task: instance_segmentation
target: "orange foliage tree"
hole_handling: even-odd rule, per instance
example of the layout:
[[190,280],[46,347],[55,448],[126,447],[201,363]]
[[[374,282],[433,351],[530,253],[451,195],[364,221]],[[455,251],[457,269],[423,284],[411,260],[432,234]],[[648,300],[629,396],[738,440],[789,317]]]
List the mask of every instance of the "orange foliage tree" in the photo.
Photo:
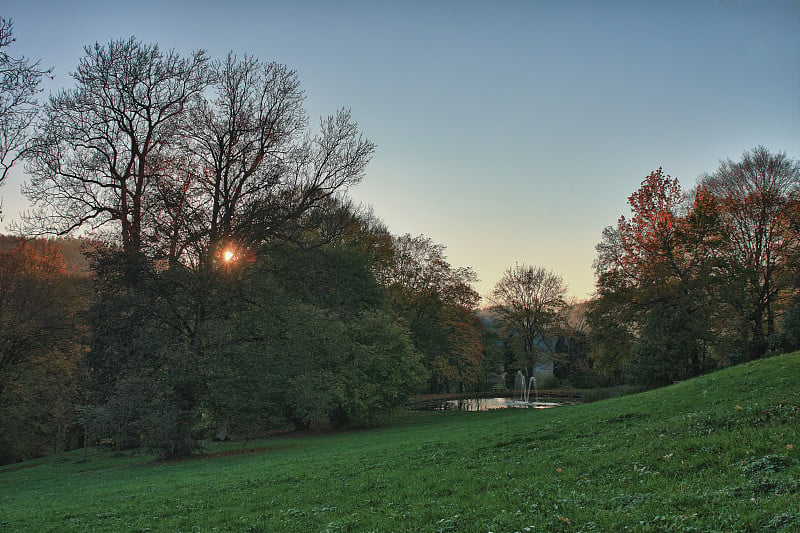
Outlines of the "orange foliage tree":
[[799,289],[797,267],[800,257],[800,229],[798,225],[800,210],[800,161],[791,159],[784,152],[772,153],[762,145],[744,153],[740,161],[724,160],[714,173],[705,175],[701,184],[713,196],[720,208],[720,221],[724,226],[729,244],[726,250],[727,275],[733,283],[728,295],[730,303],[736,309],[743,327],[741,341],[746,347],[746,355],[750,358],[760,357],[768,348],[768,342],[777,332],[778,320]]
[[637,191],[630,196],[631,218],[621,217],[616,228],[605,228],[596,263],[598,297],[593,303],[589,319],[593,326],[598,367],[613,371],[628,364],[639,379],[652,383],[665,382],[696,374],[714,363],[708,348],[714,339],[709,317],[720,315],[713,305],[719,301],[721,248],[725,244],[716,203],[704,188],[699,188],[691,199],[682,192],[677,179],[670,177],[660,168],[647,176]]

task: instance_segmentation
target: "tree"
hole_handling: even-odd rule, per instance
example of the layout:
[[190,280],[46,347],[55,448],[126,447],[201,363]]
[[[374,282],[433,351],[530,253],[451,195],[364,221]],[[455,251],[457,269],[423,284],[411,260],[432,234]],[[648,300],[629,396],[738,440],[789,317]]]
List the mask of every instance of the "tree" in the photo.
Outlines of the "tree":
[[110,247],[95,257],[99,296],[93,310],[92,387],[98,430],[113,434],[122,448],[144,442],[167,457],[188,454],[198,445],[193,429],[203,408],[210,408],[212,374],[205,371],[223,348],[219,340],[225,333],[231,346],[244,342],[229,325],[243,309],[226,291],[234,291],[250,303],[252,296],[245,288],[254,281],[255,265],[288,242],[314,247],[323,244],[322,229],[336,235],[335,225],[347,202],[339,197],[362,177],[375,146],[363,137],[347,110],[321,120],[319,133],[309,132],[297,75],[282,65],[229,55],[226,60],[211,64],[202,50],[186,58],[131,39],[87,49],[75,75],[76,87],[52,97],[28,158],[33,176],[25,189],[39,211],[29,222],[43,231],[66,233],[74,230],[113,227]]
[[379,414],[395,408],[420,386],[425,374],[419,353],[413,348],[406,325],[387,309],[386,296],[371,273],[369,261],[359,250],[338,242],[307,249],[286,246],[259,255],[244,283],[229,284],[225,292],[236,320],[221,316],[210,325],[214,328],[205,352],[209,354],[200,365],[204,375],[218,377],[207,391],[206,412],[216,425],[234,434],[245,432],[247,427],[265,427],[288,420],[301,428],[327,422],[337,425],[367,425]]
[[631,195],[628,200],[632,213],[631,221],[621,217],[617,225],[622,249],[620,271],[626,275],[629,281],[637,283],[640,287],[654,292],[651,296],[658,297],[669,285],[666,279],[679,277],[683,274],[681,260],[676,254],[677,248],[679,209],[682,202],[682,194],[677,180],[667,175],[660,168],[647,176],[638,190]]
[[35,457],[47,450],[62,451],[70,447],[71,437],[75,437],[78,417],[74,407],[79,401],[79,377],[87,340],[83,314],[87,306],[87,277],[68,272],[59,245],[56,241],[0,237],[0,463]]
[[566,306],[565,298],[566,288],[561,277],[544,268],[518,264],[512,268],[508,268],[496,285],[491,295],[492,308],[507,339],[521,343],[524,369],[527,375],[532,374],[538,361],[540,351],[552,352],[557,314]]
[[727,255],[729,277],[734,280],[735,288],[731,296],[731,303],[738,309],[742,319],[748,323],[743,340],[750,358],[757,358],[765,352],[769,337],[776,333],[776,321],[785,293],[792,284],[789,267],[800,246],[800,234],[797,230],[798,203],[800,199],[800,161],[792,160],[783,152],[773,154],[761,145],[744,153],[740,161],[724,160],[714,173],[702,176],[701,184],[720,203],[723,223],[730,243]]
[[[407,234],[394,239],[395,256],[393,265],[386,270],[378,273],[378,278],[389,290],[394,307],[401,308],[405,306],[413,307],[418,314],[424,314],[427,310],[427,305],[437,305],[437,300],[467,308],[474,309],[478,304],[480,297],[470,284],[478,279],[471,267],[452,267],[445,257],[445,247],[422,235],[415,237]],[[392,291],[393,287],[400,290]]]
[[249,238],[253,235],[248,225],[254,221],[244,211],[266,208],[258,205],[258,199],[275,201],[277,188],[291,189],[295,184],[287,181],[288,154],[297,148],[295,138],[303,133],[307,123],[303,103],[303,95],[296,73],[277,63],[265,63],[248,56],[238,59],[230,53],[225,60],[214,65],[215,78],[213,99],[202,98],[191,113],[184,132],[187,139],[186,148],[191,166],[198,174],[200,205],[206,206],[203,231],[212,248],[221,241]]
[[[348,203],[338,196],[361,179],[375,146],[362,135],[348,112],[342,111],[320,122],[320,133],[308,132],[301,93],[295,73],[280,65],[231,56],[214,66],[215,99],[200,98],[184,129],[187,172],[180,172],[172,206],[184,206],[169,213],[189,214],[168,219],[181,222],[162,240],[157,233],[153,241],[168,245],[169,272],[158,276],[162,283],[158,298],[172,303],[165,318],[188,349],[188,360],[204,362],[220,350],[216,327],[230,319],[230,314],[240,312],[233,302],[219,307],[223,287],[237,286],[246,302],[254,298],[242,288],[253,282],[258,272],[246,264],[262,265],[267,258],[280,260],[292,245],[317,249],[333,237],[322,234],[337,224]],[[294,297],[314,307],[316,297],[346,302],[342,284],[325,283],[325,269],[320,274],[318,265],[311,265],[320,275],[311,278],[311,285],[297,284]],[[338,326],[330,322],[319,334],[323,341]],[[347,256],[337,256],[327,266],[338,272],[337,261],[347,262]],[[309,287],[326,287],[314,293],[308,303],[303,297]],[[191,397],[197,408],[205,394],[201,389]],[[243,341],[235,336],[236,329],[226,329],[234,346]],[[291,342],[281,357],[293,358]],[[232,261],[222,258],[224,252],[230,253]],[[295,259],[309,259],[298,252]],[[368,294],[353,296],[369,300]],[[195,178],[183,181],[195,171]],[[295,278],[291,273],[284,281]]]
[[164,52],[156,45],[149,45],[131,38],[85,48],[85,54],[72,76],[77,85],[51,96],[44,109],[44,117],[32,141],[28,154],[31,179],[23,189],[36,209],[30,221],[30,229],[63,235],[86,226],[96,229],[118,223],[119,230],[114,235],[128,254],[136,254],[142,250],[142,228],[151,207],[148,203],[151,191],[161,179],[165,162],[170,161],[181,121],[193,97],[201,93],[208,85],[207,55],[199,50],[186,59],[173,51]]
[[[141,255],[132,256],[115,246],[98,246],[91,254],[96,296],[89,313],[91,349],[86,358],[90,370],[88,406],[90,432],[94,441],[103,439],[119,450],[146,445],[165,456],[191,453],[197,442],[185,438],[186,427],[195,415],[193,407],[186,412],[182,425],[175,415],[178,402],[174,392],[189,392],[186,387],[175,387],[176,381],[184,382],[196,376],[197,361],[188,360],[184,341],[175,329],[174,308],[182,303],[179,298],[188,299],[187,287],[177,288],[172,298],[168,300],[160,296],[164,291],[159,275]],[[171,428],[185,437],[165,443],[163,437]]]
[[777,340],[775,348],[783,352],[788,352],[800,350],[800,297],[798,297],[790,308],[784,314],[782,318],[782,324],[781,331],[776,340]]
[[637,315],[630,303],[632,301],[631,290],[628,286],[618,283],[619,277],[603,273],[598,278],[596,296],[588,303],[587,323],[589,327],[589,336],[591,344],[591,356],[593,367],[608,383],[616,385],[624,383],[630,376],[630,369],[635,357],[635,351],[638,330]]
[[302,93],[295,73],[284,66],[231,55],[211,65],[204,51],[197,51],[187,58],[132,39],[88,47],[74,76],[76,87],[51,96],[28,155],[32,177],[24,189],[36,209],[29,221],[30,230],[63,234],[81,228],[98,229],[112,223],[119,224],[112,236],[128,254],[146,251],[148,255],[208,268],[216,262],[225,247],[236,246],[245,250],[273,238],[299,238],[307,225],[318,223],[334,197],[361,179],[375,146],[363,137],[348,112],[343,110],[321,121],[319,134],[308,132]]
[[445,247],[424,236],[404,235],[393,239],[394,257],[393,262],[377,273],[377,277],[386,289],[392,309],[407,321],[411,330],[415,347],[423,354],[430,378],[429,388],[432,393],[450,389],[452,383],[460,388],[477,383],[483,357],[483,346],[481,340],[480,323],[474,315],[480,297],[470,284],[478,278],[470,267],[452,267],[445,257]]
[[[595,264],[598,280],[598,296],[591,306],[589,321],[593,328],[594,351],[599,368],[616,371],[626,368],[650,384],[662,383],[699,373],[708,365],[708,348],[715,340],[715,318],[721,322],[720,294],[722,285],[720,257],[726,241],[721,227],[718,206],[706,189],[699,187],[692,200],[683,194],[677,180],[667,175],[660,168],[647,176],[639,189],[629,197],[632,215],[630,220],[620,217],[616,228],[605,228]],[[663,321],[669,316],[671,326]]]
[[24,154],[30,126],[35,118],[38,109],[36,97],[42,78],[51,74],[52,69],[41,69],[39,61],[33,62],[23,56],[16,58],[9,55],[5,50],[15,41],[12,20],[0,17],[0,185],[4,182],[11,168]]
[[587,303],[570,302],[562,311],[559,318],[558,335],[554,349],[554,366],[553,373],[556,378],[569,380],[572,385],[580,388],[597,385],[594,381],[597,375],[593,372],[589,349],[589,332],[586,314],[587,310]]
[[56,245],[49,241],[30,241],[23,239],[6,238],[0,256],[0,374],[4,373],[9,367],[18,363],[36,347],[46,343],[48,336],[53,332],[48,328],[42,330],[42,325],[50,323],[56,324],[58,315],[54,308],[48,308],[47,303],[57,289],[57,280],[66,274],[64,262]]
[[[268,241],[301,239],[316,224],[330,221],[329,212],[338,208],[338,195],[360,181],[375,148],[359,131],[349,112],[342,110],[320,121],[320,131],[312,135],[303,105],[304,95],[295,72],[282,65],[246,56],[239,58],[230,53],[225,60],[212,64],[213,83],[186,115],[181,131],[182,141],[171,164],[169,176],[158,190],[161,210],[154,211],[151,225],[155,230],[152,240],[169,246],[165,253],[173,263],[179,259],[194,261],[201,269],[210,267],[224,249],[235,247],[241,251],[251,250]],[[320,235],[311,231],[314,240]]]

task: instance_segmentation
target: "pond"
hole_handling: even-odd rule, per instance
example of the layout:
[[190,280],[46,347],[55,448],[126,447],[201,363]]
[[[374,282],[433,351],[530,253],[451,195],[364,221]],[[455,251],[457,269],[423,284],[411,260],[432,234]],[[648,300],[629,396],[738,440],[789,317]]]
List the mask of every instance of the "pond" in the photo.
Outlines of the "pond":
[[524,401],[519,399],[503,397],[489,398],[470,398],[429,400],[416,406],[417,409],[431,411],[444,411],[451,410],[474,411],[483,411],[496,409],[515,408],[522,408],[545,409],[568,404],[564,402],[538,401]]

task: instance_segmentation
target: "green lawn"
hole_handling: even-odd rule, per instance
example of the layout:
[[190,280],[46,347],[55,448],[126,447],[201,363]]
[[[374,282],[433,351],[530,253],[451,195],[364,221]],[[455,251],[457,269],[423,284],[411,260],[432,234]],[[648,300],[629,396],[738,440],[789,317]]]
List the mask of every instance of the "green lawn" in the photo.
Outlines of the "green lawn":
[[306,438],[275,439],[246,445],[250,453],[209,457],[176,463],[155,464],[145,455],[114,456],[108,451],[92,450],[86,463],[81,451],[0,469],[0,531],[624,531],[800,531],[800,352],[732,368],[659,390],[595,403],[545,410],[511,410],[475,413],[441,413],[403,416],[390,427]]

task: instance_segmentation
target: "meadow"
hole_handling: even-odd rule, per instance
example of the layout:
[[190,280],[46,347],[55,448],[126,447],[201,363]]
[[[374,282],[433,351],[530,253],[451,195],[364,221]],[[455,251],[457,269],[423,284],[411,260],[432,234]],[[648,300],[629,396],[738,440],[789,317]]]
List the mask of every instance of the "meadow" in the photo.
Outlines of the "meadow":
[[544,410],[513,409],[482,412],[404,413],[382,427],[314,436],[284,437],[249,443],[207,444],[205,456],[178,462],[157,462],[144,453],[117,453],[102,449],[78,451],[0,468],[0,531],[431,531],[487,532],[534,531],[798,531],[800,525],[800,351],[729,368],[657,390],[592,403]]

